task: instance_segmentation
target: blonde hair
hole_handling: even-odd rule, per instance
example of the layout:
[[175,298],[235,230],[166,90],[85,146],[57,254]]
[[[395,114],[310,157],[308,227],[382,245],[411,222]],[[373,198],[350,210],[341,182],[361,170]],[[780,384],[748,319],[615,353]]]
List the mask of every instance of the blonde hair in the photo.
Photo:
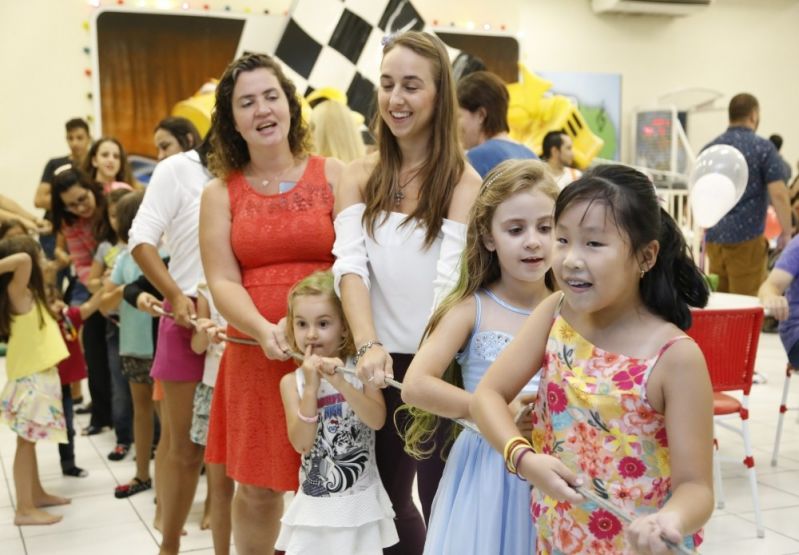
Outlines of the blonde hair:
[[[451,201],[455,187],[461,178],[465,167],[464,157],[458,138],[455,86],[447,51],[440,39],[428,33],[410,31],[391,37],[384,47],[383,55],[398,47],[406,48],[429,61],[436,91],[430,128],[429,154],[419,171],[421,182],[417,208],[403,221],[403,225],[418,220],[425,230],[425,248],[429,248],[437,238]],[[366,205],[362,221],[370,237],[374,237],[374,228],[395,209],[394,193],[400,188],[399,177],[402,164],[402,154],[397,140],[377,110],[372,124],[378,147],[379,159],[364,187],[364,201]]]
[[[446,313],[459,303],[473,296],[479,289],[487,287],[501,278],[501,268],[495,251],[491,251],[485,246],[484,238],[489,237],[494,214],[500,205],[515,194],[528,191],[542,193],[553,200],[553,206],[560,190],[543,162],[532,160],[508,160],[499,164],[487,174],[470,213],[467,229],[466,246],[461,257],[459,278],[453,290],[436,309],[430,319],[423,334],[423,341],[434,331]],[[435,449],[433,438],[438,425],[438,416],[414,407],[403,405],[409,411],[411,418],[403,433],[406,452],[417,459],[428,457]],[[461,368],[453,361],[443,377],[449,382],[462,386]],[[544,279],[550,291],[555,286],[549,271]],[[454,436],[460,430],[455,429]]]
[[288,304],[286,334],[289,344],[294,351],[301,352],[295,337],[293,327],[295,304],[296,299],[300,297],[321,295],[326,297],[335,308],[341,320],[344,332],[344,336],[339,347],[337,355],[343,359],[354,355],[356,351],[352,334],[346,320],[340,300],[335,293],[332,271],[318,271],[302,279],[293,286],[288,295]]
[[348,107],[334,100],[326,100],[316,105],[311,112],[310,123],[315,152],[322,156],[336,158],[344,162],[348,163],[365,155],[365,147],[360,133]]

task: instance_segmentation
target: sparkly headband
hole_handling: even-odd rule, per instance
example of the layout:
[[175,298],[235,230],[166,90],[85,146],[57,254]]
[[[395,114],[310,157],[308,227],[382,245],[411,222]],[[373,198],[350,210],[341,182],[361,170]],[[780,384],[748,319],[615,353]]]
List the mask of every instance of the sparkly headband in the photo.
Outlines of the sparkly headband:
[[502,170],[495,174],[488,180],[484,182],[481,188],[481,194],[491,186],[499,177],[505,173],[505,172],[506,171]]

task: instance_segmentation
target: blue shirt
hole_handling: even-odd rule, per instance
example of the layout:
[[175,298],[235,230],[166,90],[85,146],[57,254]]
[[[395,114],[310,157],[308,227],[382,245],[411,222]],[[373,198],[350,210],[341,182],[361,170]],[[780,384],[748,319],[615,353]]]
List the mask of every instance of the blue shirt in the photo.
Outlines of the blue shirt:
[[786,291],[785,296],[788,302],[789,308],[789,315],[787,319],[779,323],[779,333],[786,352],[789,352],[794,345],[799,341],[799,278],[799,235],[791,240],[783,251],[775,264],[775,268],[782,270],[790,274],[793,279]]
[[480,175],[482,179],[497,165],[505,160],[514,159],[539,159],[528,147],[512,141],[501,139],[490,139],[467,151],[466,155],[470,163]]
[[[152,335],[152,318],[149,314],[139,311],[128,303],[123,301],[119,306],[120,320],[120,355],[149,359],[153,357],[154,349]],[[116,259],[110,280],[117,285],[126,285],[136,280],[142,273],[132,256],[126,247],[122,247]]]
[[739,243],[763,235],[767,209],[769,201],[767,184],[784,179],[784,170],[781,159],[774,145],[766,139],[757,136],[754,131],[746,127],[732,126],[705,147],[721,144],[733,146],[743,154],[748,166],[748,181],[743,196],[733,208],[714,226],[706,231],[706,241],[715,243],[728,244]]

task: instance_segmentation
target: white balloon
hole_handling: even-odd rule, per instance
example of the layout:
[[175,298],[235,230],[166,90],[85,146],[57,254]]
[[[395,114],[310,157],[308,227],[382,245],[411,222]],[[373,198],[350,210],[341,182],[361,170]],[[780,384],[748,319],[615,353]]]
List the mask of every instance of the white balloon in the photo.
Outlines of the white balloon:
[[695,220],[700,227],[709,228],[717,224],[725,214],[734,207],[737,202],[735,187],[731,179],[721,174],[716,173],[703,175],[694,183],[691,193],[690,200]]
[[692,209],[697,223],[704,228],[712,227],[733,208],[744,194],[748,180],[748,166],[742,153],[730,145],[713,145],[702,152],[697,159],[689,179],[689,185]]

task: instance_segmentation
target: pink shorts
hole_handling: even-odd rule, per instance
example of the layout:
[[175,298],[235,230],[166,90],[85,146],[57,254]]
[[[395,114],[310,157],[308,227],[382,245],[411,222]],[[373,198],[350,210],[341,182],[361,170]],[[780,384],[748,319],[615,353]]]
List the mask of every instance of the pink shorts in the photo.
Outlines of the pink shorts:
[[[190,345],[193,330],[179,326],[170,318],[163,316],[160,320],[156,350],[150,375],[157,380],[176,382],[198,382],[202,380],[205,356],[204,354],[197,354],[192,351]],[[164,301],[164,311],[171,312],[171,305]]]

